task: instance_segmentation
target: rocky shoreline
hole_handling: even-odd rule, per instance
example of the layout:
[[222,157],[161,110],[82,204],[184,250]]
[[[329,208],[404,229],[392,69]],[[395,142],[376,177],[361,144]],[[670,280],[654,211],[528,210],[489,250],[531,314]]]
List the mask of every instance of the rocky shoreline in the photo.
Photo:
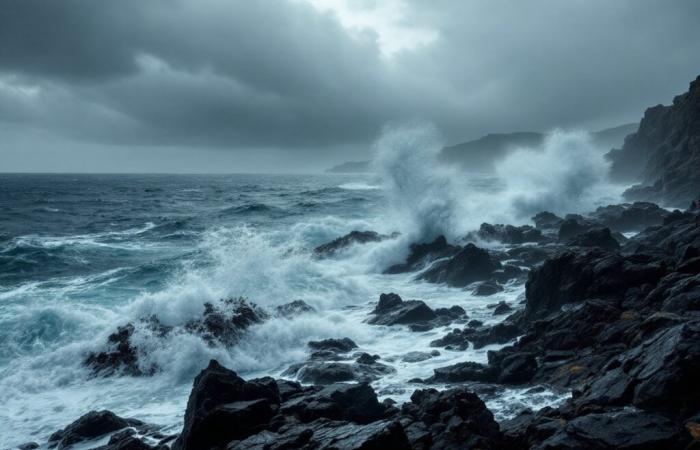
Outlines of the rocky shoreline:
[[[388,398],[380,402],[370,383],[394,370],[379,355],[357,352],[357,345],[346,337],[309,342],[310,358],[287,369],[283,379],[263,378],[246,381],[214,360],[195,380],[186,410],[183,431],[178,435],[162,435],[158,428],[134,419],[123,419],[108,411],[91,412],[49,437],[48,448],[64,449],[80,442],[93,442],[100,450],[155,449],[380,449],[447,449],[456,448],[507,449],[614,449],[700,448],[700,331],[700,212],[695,201],[687,211],[668,211],[649,203],[610,205],[585,216],[542,213],[532,218],[536,226],[484,225],[461,243],[448,243],[442,236],[432,242],[412,245],[406,262],[388,268],[387,272],[412,271],[422,280],[464,287],[489,296],[510,280],[527,280],[523,305],[493,304],[494,314],[508,317],[491,327],[470,319],[460,307],[433,309],[421,300],[405,300],[393,293],[383,294],[366,322],[386,326],[407,326],[415,332],[452,326],[452,330],[432,343],[435,353],[482,347],[489,344],[511,344],[488,353],[488,363],[465,362],[435,369],[432,377],[406,381],[423,384],[402,406]],[[275,315],[304,314],[311,308],[299,300],[268,312],[239,298],[206,307],[201,319],[186,325],[187,331],[199,333],[213,343],[232,346],[247,327]],[[521,411],[515,418],[498,423],[479,396],[485,386],[546,386],[571,393],[571,398],[557,407]],[[137,363],[138,350],[129,338],[135,326],[147,326],[161,333],[178,332],[146,317],[142,322],[121,327],[109,337],[111,350],[86,356],[85,363],[100,377],[120,372],[135,376],[149,376]],[[355,232],[316,249],[317,258],[327,257],[342,247],[396,237]],[[473,243],[492,240],[510,244],[505,251],[486,250]],[[404,357],[418,360],[434,357],[430,353],[408,352]],[[641,231],[630,239],[622,235],[636,228]],[[28,443],[18,448],[39,448],[38,444]]]

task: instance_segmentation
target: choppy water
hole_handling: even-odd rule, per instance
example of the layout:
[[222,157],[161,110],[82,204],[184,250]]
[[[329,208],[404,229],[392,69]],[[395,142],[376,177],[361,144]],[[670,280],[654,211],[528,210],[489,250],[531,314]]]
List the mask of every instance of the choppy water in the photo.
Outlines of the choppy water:
[[[445,333],[445,329],[414,334],[401,327],[370,326],[363,322],[381,292],[397,292],[405,298],[421,298],[433,307],[461,304],[472,318],[494,321],[486,305],[504,299],[512,301],[522,293],[522,286],[511,286],[506,292],[485,299],[472,297],[468,291],[412,281],[413,275],[381,275],[382,269],[404,257],[406,238],[353,247],[331,259],[313,259],[310,249],[354,229],[410,233],[389,215],[387,195],[374,178],[358,176],[170,175],[0,175],[0,447],[30,440],[44,441],[47,435],[91,409],[111,409],[117,413],[179,429],[192,380],[213,356],[245,377],[267,374],[277,376],[291,363],[305,359],[309,339],[350,336],[364,351],[380,354],[386,362],[412,350],[429,350],[429,342]],[[315,307],[319,312],[290,319],[273,319],[251,328],[235,348],[212,348],[194,335],[176,335],[165,341],[150,342],[149,358],[165,370],[152,377],[93,378],[80,362],[88,351],[102,349],[106,336],[120,324],[155,313],[164,323],[179,324],[201,313],[204,302],[240,295],[268,308],[300,298]],[[441,351],[441,356],[419,363],[390,362],[398,372],[374,384],[382,394],[405,400],[416,386],[406,385],[407,379],[430,376],[434,367],[465,360],[485,361],[487,348],[477,351],[455,352]],[[550,396],[525,396],[513,389],[490,403],[496,410],[510,411],[523,402],[550,402]],[[481,179],[474,181],[475,190],[490,184]]]

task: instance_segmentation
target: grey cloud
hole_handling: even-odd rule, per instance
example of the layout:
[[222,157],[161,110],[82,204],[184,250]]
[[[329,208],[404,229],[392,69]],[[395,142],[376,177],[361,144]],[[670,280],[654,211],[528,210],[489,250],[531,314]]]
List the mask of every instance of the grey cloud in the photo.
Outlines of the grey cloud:
[[383,60],[373,32],[350,35],[331,14],[321,14],[302,1],[142,0],[99,2],[88,0],[0,0],[0,124],[54,133],[78,141],[133,146],[219,147],[237,149],[293,149],[300,155],[320,154],[330,147],[364,149],[386,122],[417,118],[435,122],[450,143],[494,131],[543,130],[558,126],[607,126],[639,118],[646,106],[668,100],[700,72],[700,29],[695,25],[700,16],[700,1],[575,0],[564,2],[554,0],[467,2],[409,0],[403,24],[435,30],[440,37],[433,43]]

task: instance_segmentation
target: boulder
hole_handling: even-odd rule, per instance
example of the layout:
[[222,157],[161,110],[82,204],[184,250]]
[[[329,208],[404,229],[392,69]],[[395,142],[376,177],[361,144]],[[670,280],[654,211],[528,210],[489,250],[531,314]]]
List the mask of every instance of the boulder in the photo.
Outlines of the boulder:
[[662,224],[669,212],[653,203],[645,202],[636,202],[632,203],[626,203],[602,207],[598,207],[595,212],[591,214],[591,218],[615,231],[622,232],[639,231],[651,226],[657,226]]
[[120,417],[108,410],[92,411],[82,416],[65,428],[54,433],[49,438],[48,443],[51,448],[55,447],[59,450],[70,447],[80,442],[91,440],[128,427],[139,426],[144,425],[143,422],[133,419],[125,419]]
[[325,350],[342,353],[346,353],[358,348],[357,344],[349,338],[345,337],[340,339],[326,339],[319,341],[311,341],[307,343],[309,347],[314,350]]
[[445,283],[450,286],[459,287],[463,287],[477,281],[484,281],[489,279],[497,269],[501,268],[501,263],[491,257],[488,251],[477,247],[472,244],[467,244],[462,250],[450,259],[443,261],[438,261],[420,275],[419,278],[430,282],[439,283]]
[[368,323],[378,325],[393,325],[402,324],[406,325],[421,322],[428,322],[438,318],[434,311],[423,302],[418,300],[404,301],[396,294],[381,294],[378,304],[372,313],[374,315],[368,321]]
[[567,245],[581,247],[597,247],[612,251],[620,250],[620,245],[618,242],[613,236],[609,228],[593,228],[579,234],[571,238],[567,241]]
[[[185,450],[223,446],[232,440],[245,438],[263,429],[278,410],[280,402],[280,395],[275,381],[271,379],[245,381],[234,372],[221,366],[217,361],[212,360],[207,367],[195,378],[186,409],[182,432],[173,445],[173,450]],[[232,428],[231,424],[236,422],[237,426]]]
[[536,229],[541,230],[547,230],[547,231],[559,229],[564,219],[548,211],[544,211],[539,213],[532,217]]

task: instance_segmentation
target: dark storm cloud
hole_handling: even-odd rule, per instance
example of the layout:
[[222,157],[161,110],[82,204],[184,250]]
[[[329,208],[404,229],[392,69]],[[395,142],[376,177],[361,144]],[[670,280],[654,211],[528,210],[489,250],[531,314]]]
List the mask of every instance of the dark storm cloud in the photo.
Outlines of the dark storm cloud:
[[[367,144],[387,121],[418,118],[434,121],[451,142],[492,131],[539,130],[560,126],[613,124],[639,118],[645,107],[680,93],[700,70],[699,2],[695,0],[552,1],[409,1],[401,24],[435,31],[437,40],[390,56],[382,55],[377,38],[380,31],[348,32],[332,14],[319,12],[304,1],[140,0],[101,2],[90,0],[0,0],[0,123],[5,126],[51,132],[70,139],[117,145],[172,145],[198,147],[305,149]],[[364,9],[375,2],[348,3]]]

